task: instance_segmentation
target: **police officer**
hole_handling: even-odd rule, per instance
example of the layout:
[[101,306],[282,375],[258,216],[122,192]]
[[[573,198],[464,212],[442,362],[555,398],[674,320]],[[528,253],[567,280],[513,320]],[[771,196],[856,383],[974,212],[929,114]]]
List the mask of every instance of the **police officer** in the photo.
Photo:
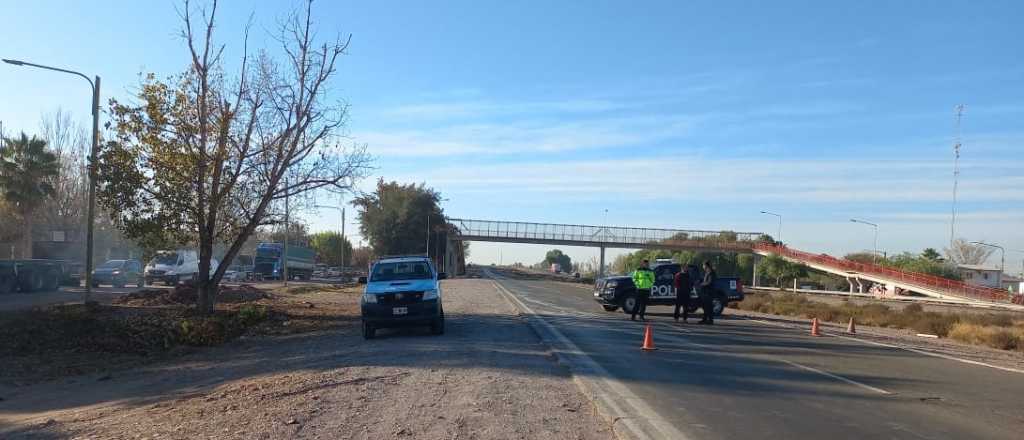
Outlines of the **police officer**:
[[703,317],[699,324],[703,324],[712,325],[714,312],[713,299],[715,292],[714,285],[717,275],[709,260],[703,263],[703,279],[700,284],[700,290],[699,295],[702,302]]
[[693,285],[688,271],[688,267],[684,266],[674,277],[674,285],[676,293],[674,315],[674,320],[678,323],[680,314],[680,309],[682,309],[683,315],[683,323],[687,322],[688,316],[688,309],[690,305],[690,296]]
[[645,317],[646,308],[651,289],[654,283],[654,272],[650,270],[648,260],[644,259],[641,264],[641,266],[632,273],[632,279],[637,292],[636,303],[631,315],[631,320],[635,320],[638,313],[639,313],[641,320],[646,320]]

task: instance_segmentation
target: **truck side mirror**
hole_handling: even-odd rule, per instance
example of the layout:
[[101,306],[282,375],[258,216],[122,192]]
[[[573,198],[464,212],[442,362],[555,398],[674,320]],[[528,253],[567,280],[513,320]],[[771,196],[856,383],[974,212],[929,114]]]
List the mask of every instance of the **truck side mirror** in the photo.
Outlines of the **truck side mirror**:
[[439,280],[443,280],[448,278],[446,273],[442,272],[440,273],[438,273],[437,278]]
[[361,277],[358,277],[358,283],[361,284],[367,284],[367,277],[363,276],[359,276]]

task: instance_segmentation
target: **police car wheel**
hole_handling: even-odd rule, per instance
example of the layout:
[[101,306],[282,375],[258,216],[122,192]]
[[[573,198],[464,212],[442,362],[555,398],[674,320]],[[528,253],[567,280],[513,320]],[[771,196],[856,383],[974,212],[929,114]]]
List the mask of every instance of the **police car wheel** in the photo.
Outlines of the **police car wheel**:
[[635,294],[631,294],[624,299],[622,303],[622,309],[625,314],[632,314],[634,310],[637,306],[637,298]]
[[723,313],[727,303],[720,298],[715,298],[711,301],[713,301],[713,311],[715,316],[721,316]]

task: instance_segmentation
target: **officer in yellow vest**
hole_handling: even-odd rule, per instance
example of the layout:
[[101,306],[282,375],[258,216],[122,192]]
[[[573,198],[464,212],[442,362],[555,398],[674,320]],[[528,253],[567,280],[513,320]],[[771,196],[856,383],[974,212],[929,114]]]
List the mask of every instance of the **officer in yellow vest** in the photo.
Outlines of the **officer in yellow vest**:
[[647,304],[655,278],[654,272],[649,267],[649,263],[646,259],[642,261],[641,266],[632,273],[632,279],[637,292],[636,299],[636,303],[631,315],[631,320],[635,320],[638,313],[641,319],[645,321],[645,313]]

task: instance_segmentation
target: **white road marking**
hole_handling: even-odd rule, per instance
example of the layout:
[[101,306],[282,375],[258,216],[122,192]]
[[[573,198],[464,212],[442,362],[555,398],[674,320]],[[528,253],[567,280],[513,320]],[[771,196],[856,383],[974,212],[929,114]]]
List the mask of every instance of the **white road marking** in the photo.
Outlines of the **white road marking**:
[[[622,382],[612,378],[611,374],[581,350],[562,333],[538,315],[495,279],[494,284],[499,291],[505,294],[507,298],[532,317],[530,324],[535,323],[546,332],[554,337],[565,350],[556,351],[556,355],[569,365],[573,365],[573,377],[580,389],[605,408],[606,414],[613,422],[617,420],[625,426],[632,437],[640,440],[667,439],[676,439],[685,440],[689,437],[674,427],[671,423],[660,416],[645,402],[637,396]],[[566,358],[566,354],[572,354],[572,359]],[[637,422],[644,422],[648,427],[642,426]],[[629,408],[623,408],[620,404],[623,404]],[[585,372],[589,375],[578,374]]]
[[[850,336],[828,332],[822,332],[822,334],[865,344],[903,350],[927,356],[940,358],[977,366],[981,366],[1014,373],[1024,374],[1024,370],[996,365],[957,357],[939,353],[897,345],[878,342]],[[748,319],[751,321],[778,327],[791,328],[798,328],[794,326],[781,324],[758,319]]]
[[798,368],[825,376],[831,378],[853,385],[881,394],[888,395],[894,394],[891,392],[856,381],[818,369],[804,365],[784,359],[775,359],[777,360]]

